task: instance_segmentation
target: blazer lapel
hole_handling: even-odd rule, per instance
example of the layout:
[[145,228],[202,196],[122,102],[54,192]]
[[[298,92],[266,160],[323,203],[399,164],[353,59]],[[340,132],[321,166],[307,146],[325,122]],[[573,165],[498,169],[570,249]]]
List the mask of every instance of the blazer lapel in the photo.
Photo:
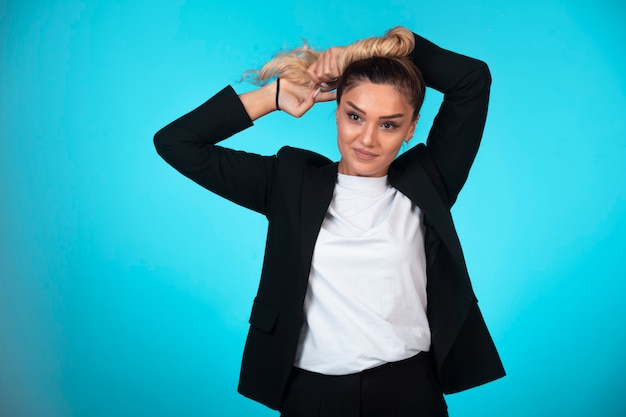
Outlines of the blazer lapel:
[[449,210],[442,200],[427,174],[422,167],[416,164],[410,168],[415,171],[408,175],[402,175],[391,165],[389,173],[389,178],[390,184],[412,200],[422,211],[427,219],[458,262],[463,265],[464,261],[461,248],[453,223]]
[[304,179],[301,210],[302,244],[303,268],[309,268],[303,272],[308,279],[315,243],[327,210],[332,198],[336,182],[338,162],[320,167],[308,167],[304,175]]

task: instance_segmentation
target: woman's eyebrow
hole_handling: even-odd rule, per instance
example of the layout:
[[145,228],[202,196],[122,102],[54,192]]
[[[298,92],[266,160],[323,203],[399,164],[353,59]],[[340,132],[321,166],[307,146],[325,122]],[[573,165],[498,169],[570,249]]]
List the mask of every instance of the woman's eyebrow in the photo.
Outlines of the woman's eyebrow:
[[[390,119],[399,118],[404,116],[404,114],[400,113],[395,114],[382,116],[379,117],[379,119]],[[347,104],[355,109],[365,115],[368,114],[363,110],[361,109],[352,102],[347,100]]]

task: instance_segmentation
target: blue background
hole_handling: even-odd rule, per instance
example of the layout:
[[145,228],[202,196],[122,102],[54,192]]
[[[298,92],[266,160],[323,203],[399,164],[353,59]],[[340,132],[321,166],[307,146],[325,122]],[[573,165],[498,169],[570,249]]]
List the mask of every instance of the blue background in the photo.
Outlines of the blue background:
[[[264,249],[265,219],[208,193],[167,166],[155,153],[151,138],[160,127],[198,105],[230,82],[240,93],[253,87],[238,82],[243,71],[259,66],[283,46],[296,47],[303,36],[319,49],[344,44],[402,24],[447,48],[488,61],[493,75],[492,100],[482,148],[453,212],[479,300],[509,375],[502,380],[447,398],[452,416],[626,416],[626,337],[626,243],[626,106],[625,7],[621,1],[391,1],[331,2],[83,1],[16,1],[0,2],[0,209],[0,417],[191,416],[277,416],[274,412],[236,394],[239,363]],[[271,155],[284,144],[312,149],[337,159],[332,104],[323,104],[299,120],[276,112],[228,142],[230,146]],[[423,141],[442,96],[429,91],[416,137]]]

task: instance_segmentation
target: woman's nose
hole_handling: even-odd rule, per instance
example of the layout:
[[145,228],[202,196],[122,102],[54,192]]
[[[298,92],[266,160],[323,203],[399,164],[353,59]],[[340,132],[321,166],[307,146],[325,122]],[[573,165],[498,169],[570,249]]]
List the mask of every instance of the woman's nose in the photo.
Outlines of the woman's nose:
[[376,126],[371,124],[366,124],[363,128],[362,132],[361,133],[361,142],[365,145],[371,145],[375,144],[377,139],[376,135],[377,129],[376,131]]

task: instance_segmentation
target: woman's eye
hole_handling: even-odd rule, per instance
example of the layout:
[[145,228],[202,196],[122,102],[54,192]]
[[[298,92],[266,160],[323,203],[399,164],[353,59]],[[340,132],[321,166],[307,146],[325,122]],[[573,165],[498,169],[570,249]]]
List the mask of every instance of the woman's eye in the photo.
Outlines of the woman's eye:
[[382,127],[385,129],[392,129],[396,127],[396,125],[392,123],[386,122],[382,124]]
[[351,113],[349,113],[348,116],[350,120],[355,121],[359,121],[360,119],[360,118],[357,114]]

